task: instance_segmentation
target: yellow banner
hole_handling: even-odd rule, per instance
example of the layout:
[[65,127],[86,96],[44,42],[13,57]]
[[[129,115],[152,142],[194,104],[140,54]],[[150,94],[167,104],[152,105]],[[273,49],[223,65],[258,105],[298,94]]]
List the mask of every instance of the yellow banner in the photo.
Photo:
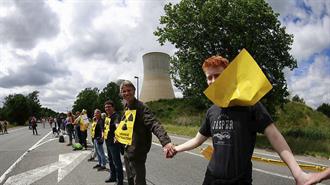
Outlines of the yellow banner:
[[91,137],[94,139],[95,134],[95,130],[96,126],[97,123],[93,120],[90,132],[91,133]]
[[108,136],[108,132],[110,131],[110,126],[111,118],[107,117],[106,116],[104,126],[104,130],[103,135],[105,140],[106,140]]
[[272,86],[256,62],[247,50],[243,49],[235,58],[215,81],[215,82],[208,87],[204,92],[204,93],[212,102],[220,107],[241,106],[248,106],[253,105],[256,103],[266,94],[272,89]]
[[115,131],[115,136],[116,140],[123,144],[127,145],[131,145],[132,142],[133,130],[136,114],[136,110],[126,110],[125,113],[124,117]]

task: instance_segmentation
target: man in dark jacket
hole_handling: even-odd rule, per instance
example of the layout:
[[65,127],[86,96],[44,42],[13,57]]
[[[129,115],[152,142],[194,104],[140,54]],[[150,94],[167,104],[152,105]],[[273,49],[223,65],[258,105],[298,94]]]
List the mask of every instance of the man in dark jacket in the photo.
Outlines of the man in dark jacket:
[[108,158],[110,169],[110,177],[104,182],[117,182],[117,185],[123,185],[123,168],[121,159],[120,154],[120,152],[122,144],[114,141],[115,134],[114,133],[119,122],[119,114],[115,111],[115,107],[114,103],[110,100],[109,100],[104,103],[104,108],[106,112],[106,115],[104,127],[104,137],[107,148]]
[[[146,172],[145,163],[147,158],[147,154],[151,147],[152,137],[152,133],[157,136],[165,152],[171,154],[175,153],[174,147],[167,133],[152,113],[148,107],[134,97],[135,91],[135,87],[130,81],[124,80],[120,87],[121,94],[126,103],[125,106],[125,111],[130,110],[136,110],[136,115],[134,124],[133,129],[132,141],[131,145],[126,145],[124,153],[124,159],[127,175],[129,185],[146,185],[146,178],[145,180]],[[125,113],[122,115],[125,116]]]

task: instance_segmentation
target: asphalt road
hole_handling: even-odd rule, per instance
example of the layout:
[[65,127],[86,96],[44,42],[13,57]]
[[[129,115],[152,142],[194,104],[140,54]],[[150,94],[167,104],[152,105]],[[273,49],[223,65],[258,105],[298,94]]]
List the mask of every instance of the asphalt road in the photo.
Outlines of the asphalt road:
[[[108,171],[99,172],[91,168],[97,163],[95,162],[87,162],[91,150],[74,151],[64,143],[59,143],[57,138],[53,136],[49,127],[43,128],[40,124],[38,127],[39,136],[32,135],[32,131],[26,127],[16,128],[9,130],[9,134],[0,135],[0,184],[11,185],[27,184],[50,185],[54,184],[65,185],[91,185],[108,184],[112,185],[115,183],[104,183],[104,180],[110,175]],[[155,142],[152,146],[148,156],[147,165],[147,181],[148,185],[201,185],[208,161],[201,156],[199,149],[189,152],[179,154],[173,159],[164,159],[160,145]],[[259,162],[253,162],[253,184],[260,185],[270,184],[277,185],[284,185],[295,184],[287,167],[279,166],[271,164]],[[318,159],[301,156],[297,156],[297,159],[314,163],[330,166],[330,160]],[[256,154],[262,156],[272,158],[278,158],[273,153],[256,149]],[[184,142],[185,138],[173,136],[172,141],[177,144]],[[321,184],[330,184],[330,181],[326,181]]]

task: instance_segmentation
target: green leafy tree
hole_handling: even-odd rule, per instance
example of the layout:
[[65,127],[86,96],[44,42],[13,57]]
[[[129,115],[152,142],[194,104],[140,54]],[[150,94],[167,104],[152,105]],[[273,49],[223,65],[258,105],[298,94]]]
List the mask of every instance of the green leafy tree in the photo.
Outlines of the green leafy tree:
[[292,101],[301,103],[305,104],[305,102],[303,98],[301,98],[297,95],[296,94],[293,98],[292,96]]
[[168,41],[173,44],[178,50],[171,59],[170,64],[170,72],[176,87],[183,91],[184,97],[189,97],[204,104],[208,102],[203,94],[207,86],[201,66],[204,60],[213,55],[220,55],[227,58],[232,61],[242,48],[246,48],[260,66],[272,81],[273,85],[273,90],[264,98],[264,102],[268,108],[270,112],[274,115],[276,105],[284,104],[285,98],[289,95],[283,72],[283,68],[287,67],[291,70],[297,66],[296,61],[290,54],[289,51],[293,41],[293,35],[287,34],[277,18],[279,14],[273,12],[272,8],[263,0],[183,0],[176,4],[166,4],[164,8],[166,14],[160,18],[160,25],[154,33],[157,37],[161,45]]
[[324,103],[318,107],[317,110],[317,111],[321,112],[326,115],[326,116],[330,118],[330,105],[328,103]]
[[41,107],[40,110],[40,114],[39,112],[40,117],[51,117],[49,116],[54,117],[58,114],[56,112],[51,109],[50,109],[46,107]]
[[29,108],[29,114],[32,115],[37,116],[35,117],[40,118],[41,114],[40,116],[41,107],[40,102],[38,96],[39,92],[37,91],[32,91],[34,92],[30,93],[26,96],[28,102]]
[[14,95],[10,95],[6,97],[5,98],[3,109],[3,113],[6,119],[7,120],[12,123],[16,123],[20,125],[24,125],[27,120],[28,120],[30,115],[29,112],[29,108],[30,108],[28,103],[30,102],[28,100],[24,95],[20,94],[16,94]]
[[100,109],[100,107],[98,107],[98,98],[99,92],[98,88],[86,88],[80,92],[77,96],[77,98],[74,103],[73,108],[73,115],[76,111],[80,111],[81,113],[82,109],[88,110],[87,111],[87,113],[90,118],[92,117],[95,109],[98,108]]
[[98,99],[98,103],[100,108],[104,109],[104,102],[108,100],[112,100],[114,103],[117,111],[119,111],[123,110],[122,98],[121,98],[120,94],[120,90],[119,86],[115,83],[113,82],[109,82],[106,87],[100,93]]
[[1,107],[0,108],[0,119],[1,121],[5,119],[4,109]]

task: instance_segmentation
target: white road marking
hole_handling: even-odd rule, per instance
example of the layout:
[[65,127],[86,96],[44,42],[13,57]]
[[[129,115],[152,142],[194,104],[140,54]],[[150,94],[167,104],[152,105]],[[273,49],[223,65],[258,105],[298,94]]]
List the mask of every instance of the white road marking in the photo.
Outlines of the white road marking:
[[[265,156],[272,157],[279,159],[281,158],[277,155],[260,152],[258,152],[254,151],[254,154],[261,155]],[[310,164],[313,165],[322,166],[326,166],[328,165],[317,163],[312,162],[303,160],[297,160],[297,162],[302,163]],[[171,138],[174,138],[187,141],[189,140],[189,138],[185,138],[183,137],[170,135]],[[206,144],[211,146],[214,145],[210,142],[207,141],[202,144]],[[330,161],[330,158],[329,159]]]
[[[253,170],[259,172],[271,175],[280,177],[293,180],[295,179],[291,176],[282,175],[280,174],[271,172],[256,168],[253,168]],[[317,184],[319,185],[323,185],[325,184],[319,183]]]
[[12,176],[8,178],[4,185],[29,185],[57,170],[59,170],[58,175],[58,183],[77,166],[90,152],[86,151],[82,151],[84,152],[76,152],[64,154],[60,154],[59,157],[59,161],[51,164],[47,165],[28,171]]
[[8,169],[4,172],[0,178],[0,184],[4,181],[6,177],[14,168],[23,158],[26,154],[36,148],[37,144],[38,146],[40,142],[50,134],[51,134],[51,131],[47,134],[36,143],[30,148],[21,155]]
[[58,140],[58,138],[54,138],[50,139],[39,144],[34,148],[36,148],[46,143],[50,142],[54,140]]
[[[253,170],[259,172],[271,175],[280,177],[289,179],[294,180],[294,179],[292,176],[288,176],[276,173],[271,172],[256,168],[253,168]],[[202,155],[187,151],[183,152],[186,153],[196,156],[203,158],[205,157]],[[162,147],[162,145],[158,143],[152,142],[152,144],[158,146]],[[323,185],[325,184],[321,184],[319,185]]]
[[[189,138],[185,138],[183,137],[170,135],[170,138],[174,138],[183,140],[187,141],[191,139]],[[212,145],[212,143],[208,141],[207,141],[202,144]]]
[[253,168],[253,170],[259,172],[271,175],[280,177],[293,180],[295,179],[291,176],[282,175],[280,174],[271,172],[256,168]]
[[[326,166],[326,165],[318,163],[310,162],[311,161],[299,160],[297,159],[296,161],[300,163],[310,164],[313,165],[322,166]],[[272,157],[279,159],[281,158],[277,155],[271,154],[270,154],[259,152],[254,152],[254,154],[261,155],[265,156]]]
[[79,153],[81,154],[79,155],[78,156],[76,152],[63,155],[60,155],[59,158],[59,162],[63,161],[64,162],[69,164],[61,168],[59,168],[58,175],[58,182],[59,182],[75,168],[85,157],[91,153],[90,151],[83,151]]

